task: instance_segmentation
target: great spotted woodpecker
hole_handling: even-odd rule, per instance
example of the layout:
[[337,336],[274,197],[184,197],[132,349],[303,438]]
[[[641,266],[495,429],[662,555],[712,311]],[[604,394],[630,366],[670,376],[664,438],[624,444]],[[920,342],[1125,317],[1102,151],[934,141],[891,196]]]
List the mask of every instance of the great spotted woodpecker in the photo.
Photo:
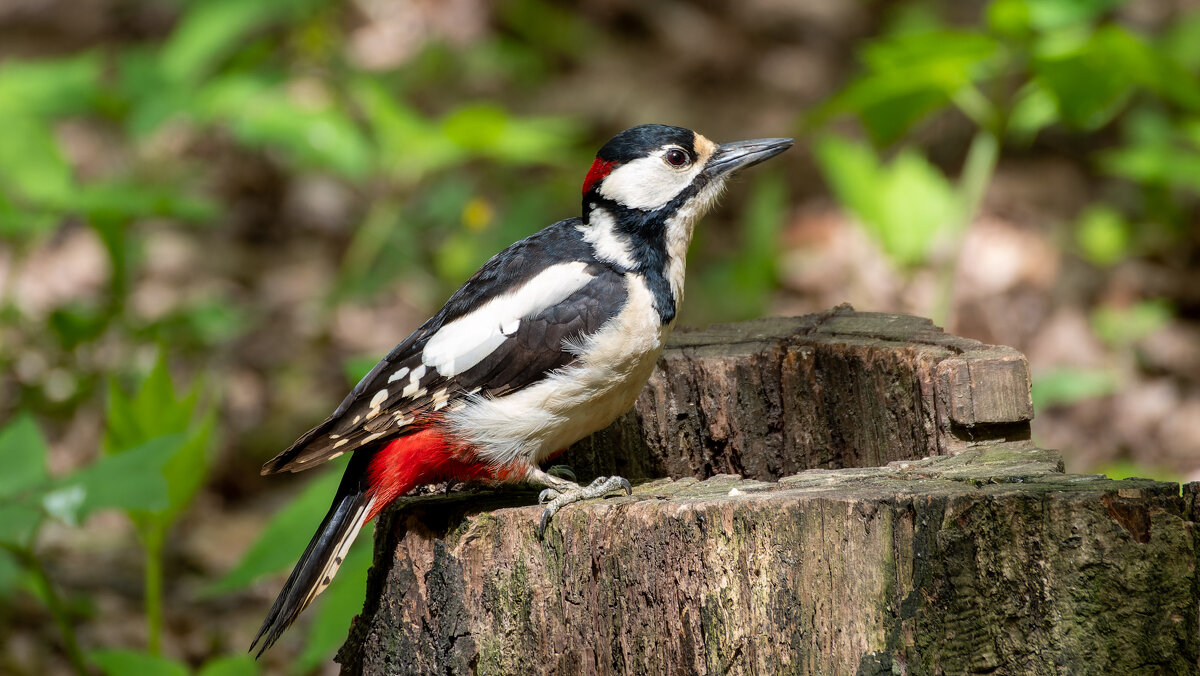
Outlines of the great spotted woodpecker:
[[250,649],[261,641],[260,656],[331,581],[361,527],[394,500],[419,485],[442,481],[480,479],[545,485],[538,502],[549,500],[537,529],[540,536],[553,514],[566,504],[632,488],[623,477],[602,477],[585,487],[543,471],[539,466],[574,442],[603,427],[631,407],[648,378],[674,324],[684,287],[685,258],[696,221],[709,209],[733,171],[768,159],[791,147],[792,139],[776,138],[717,144],[690,129],[644,124],[619,133],[600,149],[582,185],[582,217],[560,221],[498,253],[461,287],[434,316],[404,340],[366,375],[330,416],[265,465],[262,474],[305,470],[347,452],[353,452],[331,507],[270,610]]

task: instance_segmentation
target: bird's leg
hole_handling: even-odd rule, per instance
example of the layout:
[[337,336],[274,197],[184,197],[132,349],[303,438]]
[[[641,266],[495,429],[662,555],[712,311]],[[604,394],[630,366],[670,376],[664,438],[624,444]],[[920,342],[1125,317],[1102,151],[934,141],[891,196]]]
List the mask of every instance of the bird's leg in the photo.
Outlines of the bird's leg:
[[632,495],[632,487],[626,479],[617,476],[607,477],[601,476],[585,487],[573,482],[550,474],[535,468],[528,476],[528,481],[547,486],[539,495],[538,503],[547,503],[538,526],[538,536],[541,538],[551,518],[564,506],[577,502],[601,497],[619,488],[628,495]]

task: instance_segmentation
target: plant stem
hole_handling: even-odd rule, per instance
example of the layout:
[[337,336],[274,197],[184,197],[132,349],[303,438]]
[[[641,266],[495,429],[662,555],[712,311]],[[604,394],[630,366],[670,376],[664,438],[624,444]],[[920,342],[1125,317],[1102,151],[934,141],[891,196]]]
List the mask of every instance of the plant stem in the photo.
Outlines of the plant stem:
[[953,330],[954,316],[953,294],[957,267],[966,233],[977,214],[985,192],[994,174],[999,155],[999,139],[995,133],[982,128],[976,132],[970,146],[959,182],[959,190],[961,201],[959,220],[954,229],[953,253],[939,271],[938,298],[934,310],[934,321],[949,331]]
[[68,659],[74,671],[81,676],[88,676],[89,672],[83,655],[78,643],[71,620],[46,570],[34,552],[28,549],[17,547],[5,547],[16,555],[22,564],[31,574],[44,599],[45,603],[55,620],[63,637]]
[[151,524],[146,530],[143,538],[145,554],[145,609],[147,621],[147,653],[157,656],[161,653],[161,636],[163,624],[162,602],[163,594],[163,552],[165,536],[165,529],[156,524]]

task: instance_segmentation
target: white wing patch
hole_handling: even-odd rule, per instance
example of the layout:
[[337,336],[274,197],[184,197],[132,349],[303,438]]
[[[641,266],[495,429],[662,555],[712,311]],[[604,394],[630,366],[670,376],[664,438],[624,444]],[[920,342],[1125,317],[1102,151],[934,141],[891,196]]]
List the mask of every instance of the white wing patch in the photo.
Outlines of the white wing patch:
[[599,194],[630,208],[652,210],[662,207],[688,186],[703,167],[703,162],[696,162],[685,170],[672,168],[661,158],[668,149],[664,148],[649,156],[640,158],[620,165],[603,179],[598,190]]
[[405,377],[409,373],[410,369],[407,367],[403,367],[395,371],[389,378],[387,382],[390,383]]
[[[452,377],[469,369],[483,360],[505,341],[519,326],[521,319],[531,317],[564,300],[587,284],[593,278],[586,270],[587,264],[583,262],[572,262],[551,266],[511,292],[495,298],[473,311],[446,324],[428,340],[422,354],[423,364],[435,368],[442,377]],[[408,396],[408,387],[404,394]]]
[[389,393],[387,389],[382,389],[374,395],[370,402],[370,408],[378,408],[387,398]]

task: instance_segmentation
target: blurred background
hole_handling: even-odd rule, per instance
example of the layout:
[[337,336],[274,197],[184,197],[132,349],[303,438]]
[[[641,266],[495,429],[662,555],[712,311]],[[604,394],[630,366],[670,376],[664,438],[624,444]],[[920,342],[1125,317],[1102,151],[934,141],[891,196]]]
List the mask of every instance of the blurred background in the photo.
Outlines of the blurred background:
[[336,673],[331,657],[361,605],[370,538],[363,538],[333,586],[260,664],[243,655],[266,608],[327,507],[339,470],[260,479],[258,466],[335,407],[352,383],[499,248],[579,210],[578,187],[597,147],[622,128],[651,121],[693,128],[718,141],[794,134],[797,148],[741,177],[696,232],[682,325],[821,311],[844,301],[861,310],[925,314],[953,333],[1024,350],[1034,373],[1035,441],[1063,451],[1069,471],[1200,480],[1200,3],[1190,0],[760,0],[691,2],[499,0],[0,0],[0,674],[201,674]]

